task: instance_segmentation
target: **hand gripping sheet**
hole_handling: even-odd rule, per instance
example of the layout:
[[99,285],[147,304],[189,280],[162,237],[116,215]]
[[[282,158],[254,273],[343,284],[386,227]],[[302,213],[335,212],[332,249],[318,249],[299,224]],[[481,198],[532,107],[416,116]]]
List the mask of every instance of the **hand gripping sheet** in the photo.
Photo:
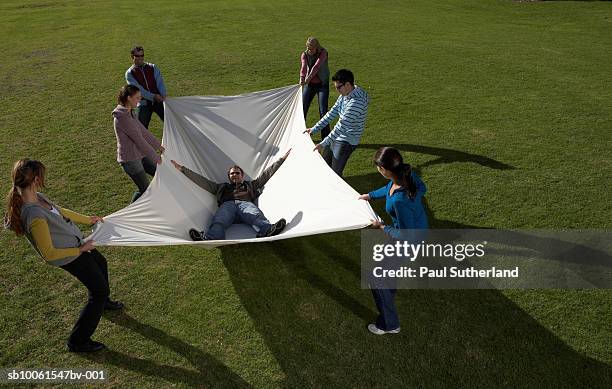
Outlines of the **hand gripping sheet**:
[[[199,96],[170,98],[165,101],[165,118],[162,142],[166,150],[148,189],[136,202],[104,218],[105,223],[98,223],[89,239],[93,239],[97,245],[140,246],[195,244],[210,247],[247,242],[269,241],[329,232],[363,228],[378,218],[366,201],[358,200],[358,193],[328,167],[318,152],[313,151],[314,145],[309,136],[302,133],[306,129],[302,108],[301,88],[297,85],[283,88],[234,96]],[[287,226],[281,235],[258,239],[252,227],[242,224],[235,224],[227,230],[226,240],[195,242],[190,240],[188,233],[190,227],[206,231],[217,208],[217,202],[214,196],[193,183],[170,163],[172,159],[216,182],[227,182],[226,171],[235,163],[243,168],[248,179],[252,179],[283,155],[289,148],[293,149],[287,160],[268,182],[258,200],[259,207],[272,223],[283,217],[287,220]]]

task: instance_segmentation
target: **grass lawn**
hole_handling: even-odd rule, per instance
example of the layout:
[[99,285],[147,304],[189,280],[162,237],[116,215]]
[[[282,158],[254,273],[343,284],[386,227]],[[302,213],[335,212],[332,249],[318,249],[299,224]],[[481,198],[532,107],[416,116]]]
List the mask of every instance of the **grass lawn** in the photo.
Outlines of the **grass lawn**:
[[[84,213],[106,215],[127,205],[135,186],[114,160],[116,144],[110,115],[135,43],[145,46],[146,60],[159,64],[171,96],[237,94],[298,83],[300,52],[308,35],[316,35],[329,51],[331,71],[349,67],[371,98],[367,130],[345,171],[346,180],[361,193],[385,183],[370,161],[378,145],[395,144],[418,170],[429,188],[427,200],[433,228],[470,228],[610,229],[612,225],[612,49],[612,3],[599,2],[429,1],[348,2],[310,0],[306,2],[263,1],[97,2],[43,0],[32,2],[4,0],[0,5],[0,173],[0,192],[8,192],[12,162],[26,156],[42,160],[49,167],[46,193],[61,205]],[[109,261],[112,294],[127,304],[123,314],[105,314],[96,334],[110,349],[91,356],[66,353],[63,344],[86,296],[86,289],[66,272],[44,265],[25,240],[2,230],[0,237],[0,367],[106,368],[111,384],[128,387],[204,386],[307,387],[612,387],[612,290],[402,290],[397,297],[403,330],[398,336],[374,337],[364,327],[376,314],[370,291],[359,289],[359,231],[207,250],[196,247],[100,248]],[[161,138],[162,123],[154,116],[151,130]],[[316,107],[314,101],[307,123],[314,124]],[[382,202],[374,204],[378,213],[385,216]],[[332,89],[330,106],[338,94]]]

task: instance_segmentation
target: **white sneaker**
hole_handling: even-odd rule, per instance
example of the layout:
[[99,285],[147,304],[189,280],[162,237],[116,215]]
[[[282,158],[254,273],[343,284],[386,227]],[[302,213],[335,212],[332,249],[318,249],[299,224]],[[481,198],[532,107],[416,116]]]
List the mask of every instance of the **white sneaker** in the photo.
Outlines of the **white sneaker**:
[[392,330],[386,331],[381,329],[377,327],[375,323],[370,323],[367,328],[370,332],[377,335],[392,334],[396,334],[400,332],[400,327],[397,328]]

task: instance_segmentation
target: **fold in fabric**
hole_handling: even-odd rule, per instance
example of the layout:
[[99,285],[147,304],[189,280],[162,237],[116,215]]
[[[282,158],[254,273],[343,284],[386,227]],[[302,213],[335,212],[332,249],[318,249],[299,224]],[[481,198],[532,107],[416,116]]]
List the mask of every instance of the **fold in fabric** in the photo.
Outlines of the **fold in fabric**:
[[[313,151],[314,145],[309,136],[303,134],[305,126],[300,85],[233,96],[200,96],[169,98],[164,103],[165,118],[162,142],[165,148],[161,164],[147,191],[134,203],[104,218],[105,222],[96,224],[93,234],[86,239],[93,239],[97,245],[144,246],[195,244],[210,247],[247,242],[269,241],[337,231],[363,228],[378,218],[366,200],[358,200],[358,193],[330,169],[319,154]],[[258,205],[272,224],[281,218],[287,219],[287,228],[278,236],[256,239],[256,233],[249,225],[235,224],[226,231],[226,240],[194,242],[189,238],[188,229],[206,230],[218,206],[214,196],[191,181],[169,163],[172,159],[215,182],[228,182],[227,173],[230,166],[236,164],[242,167],[249,180],[255,178],[267,167],[283,156],[290,147],[292,150],[287,160],[268,182],[258,200]]]

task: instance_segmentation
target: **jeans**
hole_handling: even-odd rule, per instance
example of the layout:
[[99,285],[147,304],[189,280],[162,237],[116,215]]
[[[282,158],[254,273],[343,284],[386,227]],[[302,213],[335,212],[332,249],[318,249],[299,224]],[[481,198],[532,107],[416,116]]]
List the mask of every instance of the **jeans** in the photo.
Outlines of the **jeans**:
[[259,208],[251,202],[239,200],[226,201],[220,205],[214,216],[210,226],[205,236],[205,240],[220,240],[225,239],[225,230],[235,223],[245,223],[259,230],[258,237],[263,236],[268,232],[272,225]]
[[379,314],[376,320],[376,326],[380,329],[387,331],[396,329],[400,327],[399,319],[396,307],[394,301],[397,289],[371,289],[376,306],[379,312]]
[[136,201],[147,189],[149,185],[149,181],[147,174],[154,176],[156,172],[156,163],[147,157],[144,157],[140,160],[136,160],[120,163],[123,169],[129,176],[137,186],[138,190],[134,192],[131,202]]
[[149,124],[154,111],[158,115],[162,122],[164,121],[164,110],[163,103],[157,102],[153,102],[143,99],[141,103],[138,107],[138,118],[141,123],[148,129]]
[[[306,84],[303,89],[303,104],[304,118],[306,119],[309,107],[315,95],[318,95],[319,111],[319,115],[321,119],[327,112],[328,110],[329,86],[329,82],[324,82],[320,84]],[[323,140],[330,132],[330,127],[328,123],[321,131],[321,139]]]
[[71,334],[68,341],[71,345],[79,346],[88,343],[90,339],[97,327],[103,312],[105,304],[110,294],[108,278],[107,262],[103,255],[94,249],[90,252],[84,252],[73,261],[61,267],[70,273],[88,288],[88,300],[72,330]]
[[346,142],[340,141],[332,141],[330,146],[323,149],[323,157],[326,162],[338,176],[342,177],[343,171],[350,156],[357,146],[352,145]]

